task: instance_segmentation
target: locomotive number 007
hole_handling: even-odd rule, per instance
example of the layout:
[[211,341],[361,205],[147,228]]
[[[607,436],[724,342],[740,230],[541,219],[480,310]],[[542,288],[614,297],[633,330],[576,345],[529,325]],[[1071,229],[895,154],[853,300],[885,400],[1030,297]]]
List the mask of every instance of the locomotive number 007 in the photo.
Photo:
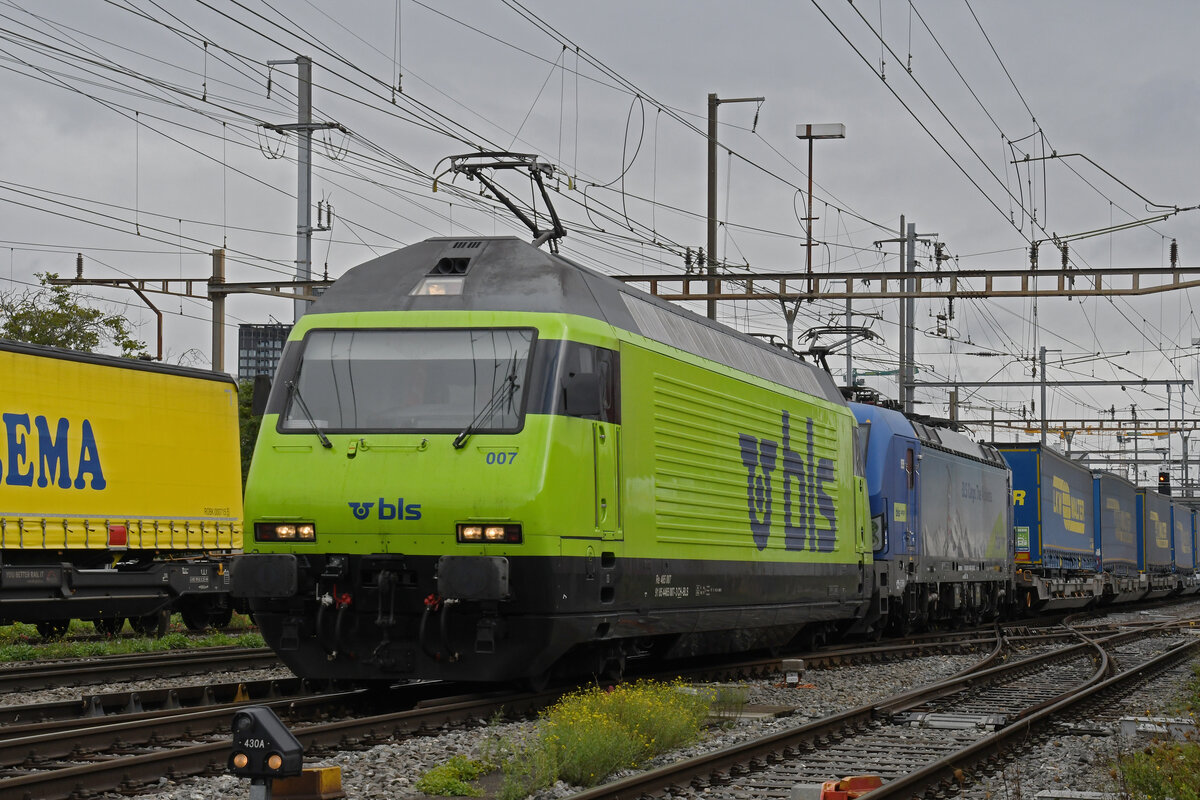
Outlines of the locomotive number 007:
[[513,463],[518,455],[517,451],[492,451],[486,453],[485,460],[488,465],[503,465]]

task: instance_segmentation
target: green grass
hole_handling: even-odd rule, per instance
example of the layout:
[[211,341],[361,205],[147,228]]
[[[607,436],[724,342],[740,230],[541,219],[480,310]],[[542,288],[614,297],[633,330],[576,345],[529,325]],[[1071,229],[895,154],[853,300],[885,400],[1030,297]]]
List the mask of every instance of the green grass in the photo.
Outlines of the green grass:
[[[1200,800],[1200,743],[1193,742],[1156,741],[1135,752],[1123,754],[1118,757],[1115,770],[1127,792],[1133,797],[1151,800]],[[1188,716],[1200,722],[1200,665],[1194,665],[1192,678],[1184,694],[1169,713]]]
[[[211,631],[203,635],[188,634],[179,616],[175,614],[165,636],[159,639],[144,637],[125,637],[88,641],[47,641],[42,639],[33,625],[19,623],[0,627],[0,662],[66,658],[76,658],[218,646],[264,647],[265,643],[246,617],[237,614],[228,632]],[[91,622],[72,620],[66,636],[87,636],[95,632]]]
[[463,756],[454,756],[445,763],[425,773],[414,786],[417,790],[429,795],[446,796],[481,796],[484,792],[470,782],[495,768],[490,763],[468,759]]
[[561,780],[574,785],[595,786],[620,769],[637,767],[655,756],[694,742],[720,699],[720,691],[714,688],[694,688],[675,683],[640,682],[611,688],[592,688],[571,693],[542,713],[535,732],[524,741],[495,734],[484,742],[482,764],[497,765],[504,775],[498,800],[516,800]]

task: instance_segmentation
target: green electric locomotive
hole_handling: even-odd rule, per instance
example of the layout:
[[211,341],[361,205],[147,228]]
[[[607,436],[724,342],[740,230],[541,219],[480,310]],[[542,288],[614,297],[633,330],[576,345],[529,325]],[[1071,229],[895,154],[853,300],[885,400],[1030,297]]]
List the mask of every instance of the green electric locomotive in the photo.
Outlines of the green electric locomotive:
[[246,551],[233,568],[233,592],[248,599],[265,639],[297,674],[310,678],[370,681],[429,678],[477,681],[538,680],[554,672],[619,674],[629,657],[670,657],[781,646],[799,636],[821,637],[861,617],[872,590],[866,487],[854,416],[827,374],[793,356],[515,238],[438,238],[405,247],[347,271],[295,325],[272,385],[245,492]]

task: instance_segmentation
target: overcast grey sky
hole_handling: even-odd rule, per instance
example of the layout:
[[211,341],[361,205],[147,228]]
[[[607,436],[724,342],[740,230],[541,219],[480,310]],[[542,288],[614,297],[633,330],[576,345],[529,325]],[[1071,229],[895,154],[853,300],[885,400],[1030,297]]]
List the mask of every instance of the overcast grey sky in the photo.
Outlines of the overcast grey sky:
[[[460,178],[434,195],[431,178],[439,158],[483,147],[537,153],[561,168],[554,200],[570,231],[563,253],[613,273],[681,272],[681,251],[705,243],[705,96],[767,98],[763,104],[721,105],[720,216],[719,257],[758,273],[803,268],[807,150],[793,135],[797,122],[843,122],[847,139],[816,143],[815,154],[816,267],[869,271],[896,265],[896,245],[873,246],[895,236],[901,214],[945,243],[953,269],[1027,266],[1029,241],[1092,231],[1153,216],[1142,200],[1183,209],[1200,203],[1196,140],[1200,103],[1195,46],[1200,6],[1183,0],[1143,3],[1066,0],[715,2],[471,1],[307,2],[131,0],[47,3],[0,2],[0,94],[9,122],[0,146],[1,247],[0,290],[26,288],[40,270],[72,274],[76,252],[84,253],[87,277],[205,277],[212,247],[229,249],[229,280],[286,279],[295,261],[295,146],[258,126],[295,119],[295,67],[265,64],[306,54],[314,58],[314,115],[351,131],[322,136],[315,148],[314,200],[328,199],[336,210],[334,229],[313,235],[314,268],[334,276],[380,253],[435,235],[526,233]],[[1197,378],[1191,291],[1138,299],[1039,302],[999,301],[957,302],[947,336],[937,336],[935,315],[950,313],[945,301],[917,305],[920,378],[1027,378],[1039,345],[1070,363],[1049,372],[1056,378]],[[1184,264],[1196,263],[1199,211],[1184,211],[1156,224],[1074,243],[1073,264],[1096,267],[1162,266],[1175,237]],[[209,359],[208,303],[163,297],[167,360],[206,365]],[[1094,416],[1099,408],[1138,406],[1139,417],[1166,415],[1163,391],[1053,391],[1050,414]],[[895,302],[863,302],[858,310],[886,342],[861,354],[860,370],[894,368],[897,324]],[[719,318],[743,331],[783,333],[778,305],[728,303]],[[1036,388],[971,392],[969,417],[1029,411]],[[230,324],[292,318],[286,302],[238,296],[229,301]],[[98,302],[126,306],[144,340],[154,340],[153,320],[127,292],[93,290]],[[840,321],[841,302],[805,304],[796,329]],[[1015,156],[1083,153],[1113,177],[1077,158],[1014,168]],[[918,393],[929,413],[945,414],[945,389]],[[528,183],[508,178],[518,196],[529,199]],[[867,381],[894,395],[894,378]],[[1044,244],[1042,262],[1056,264],[1059,256]],[[225,361],[236,365],[232,327]],[[1194,388],[1185,395],[1189,415],[1198,403]]]

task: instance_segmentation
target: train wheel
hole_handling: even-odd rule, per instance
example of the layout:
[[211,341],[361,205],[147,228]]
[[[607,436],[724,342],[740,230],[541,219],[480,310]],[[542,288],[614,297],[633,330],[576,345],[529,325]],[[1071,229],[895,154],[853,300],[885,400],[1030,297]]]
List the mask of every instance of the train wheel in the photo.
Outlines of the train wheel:
[[520,684],[527,690],[534,693],[540,693],[545,691],[550,685],[552,678],[552,669],[547,669],[537,675],[531,676],[521,679]]
[[148,615],[130,618],[130,624],[134,631],[143,636],[154,638],[160,638],[166,634],[170,618],[170,609],[166,608]]
[[887,623],[887,632],[890,636],[897,637],[904,637],[909,636],[912,632],[912,626],[908,614],[902,610],[897,613],[889,615]]
[[182,620],[187,628],[191,631],[198,632],[211,628],[224,628],[231,622],[233,614],[232,608],[226,605],[220,605],[210,600],[199,599],[181,603],[180,612]]
[[118,635],[124,627],[125,621],[125,617],[110,617],[106,618],[93,619],[92,623],[97,633],[110,638]]
[[233,610],[229,605],[212,609],[209,615],[209,621],[212,626],[219,629],[226,628],[231,623],[233,615]]
[[69,626],[69,620],[54,620],[34,623],[40,636],[46,640],[53,640],[61,638],[66,634]]
[[210,627],[211,621],[210,615],[212,611],[208,602],[204,600],[188,601],[182,602],[180,606],[181,619],[189,631],[200,632]]

